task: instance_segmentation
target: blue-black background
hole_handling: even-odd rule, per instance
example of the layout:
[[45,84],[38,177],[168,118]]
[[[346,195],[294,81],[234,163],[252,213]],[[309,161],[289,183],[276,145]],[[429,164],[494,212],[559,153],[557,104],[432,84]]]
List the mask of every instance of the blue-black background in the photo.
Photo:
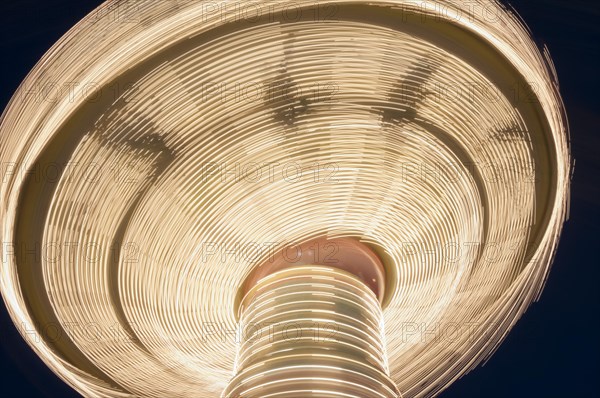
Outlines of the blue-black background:
[[[572,151],[576,164],[573,182],[570,220],[566,224],[552,272],[540,301],[533,304],[492,358],[485,364],[456,382],[442,394],[441,398],[502,397],[567,398],[600,397],[600,332],[600,263],[597,251],[600,247],[599,221],[600,205],[599,159],[600,143],[600,89],[599,84],[600,2],[593,0],[521,0],[510,2],[530,27],[538,43],[547,45],[555,63],[571,126]],[[0,109],[4,108],[18,85],[38,60],[69,28],[100,4],[100,0],[0,0],[0,52],[2,56],[0,80]],[[10,319],[4,306],[0,305],[0,338],[1,376],[0,395],[7,398],[28,397],[78,397],[76,393],[50,372],[21,339]]]

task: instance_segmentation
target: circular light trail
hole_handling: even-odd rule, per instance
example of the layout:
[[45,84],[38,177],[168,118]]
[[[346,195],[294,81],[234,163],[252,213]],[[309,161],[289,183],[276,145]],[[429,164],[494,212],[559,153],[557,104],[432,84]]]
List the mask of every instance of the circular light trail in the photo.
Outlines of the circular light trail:
[[496,3],[475,1],[468,10],[448,2],[358,1],[195,2],[149,1],[107,2],[68,32],[31,71],[5,110],[0,123],[0,159],[3,169],[0,216],[2,223],[2,294],[13,320],[32,348],[57,375],[86,397],[217,397],[225,391],[234,375],[245,332],[238,320],[242,286],[255,269],[281,253],[294,265],[294,250],[315,238],[352,239],[370,247],[381,259],[387,273],[382,301],[384,372],[405,398],[434,396],[489,356],[543,288],[567,212],[570,165],[566,119],[552,65],[546,53],[541,54],[516,16]]

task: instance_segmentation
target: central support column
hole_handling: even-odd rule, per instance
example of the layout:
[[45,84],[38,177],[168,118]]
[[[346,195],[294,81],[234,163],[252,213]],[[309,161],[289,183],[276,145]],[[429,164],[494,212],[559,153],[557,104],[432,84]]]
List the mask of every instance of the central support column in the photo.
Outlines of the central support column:
[[277,271],[259,280],[243,297],[240,307],[242,330],[246,331],[239,348],[235,370],[236,374],[223,394],[226,398],[309,397],[324,397],[390,398],[400,396],[395,383],[389,378],[383,333],[382,309],[375,293],[358,277],[342,269],[319,265],[300,265]]

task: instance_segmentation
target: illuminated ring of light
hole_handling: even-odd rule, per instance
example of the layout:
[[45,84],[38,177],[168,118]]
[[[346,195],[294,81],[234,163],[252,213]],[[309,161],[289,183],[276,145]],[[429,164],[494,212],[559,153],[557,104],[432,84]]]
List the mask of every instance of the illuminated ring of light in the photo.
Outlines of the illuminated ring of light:
[[[494,4],[495,18],[490,18],[488,2],[479,2],[488,11],[457,14],[450,2],[373,1],[330,1],[315,10],[313,1],[270,2],[258,19],[225,0],[216,11],[213,2],[148,2],[107,2],[69,31],[31,71],[2,115],[0,157],[3,166],[2,205],[2,293],[13,320],[32,348],[56,374],[85,396],[212,397],[220,394],[232,376],[236,342],[219,334],[235,328],[235,296],[241,282],[264,257],[234,259],[208,253],[216,247],[223,252],[274,244],[275,250],[318,236],[354,237],[374,247],[391,271],[395,286],[384,303],[385,336],[391,377],[405,397],[433,396],[488,356],[543,288],[566,213],[570,167],[566,119],[548,54],[541,54],[516,16]],[[251,170],[252,162],[273,164],[272,175],[249,174],[233,182],[231,173],[214,173],[216,165]],[[49,175],[58,163],[62,174],[56,180]],[[219,325],[216,333],[207,333],[207,325]]]

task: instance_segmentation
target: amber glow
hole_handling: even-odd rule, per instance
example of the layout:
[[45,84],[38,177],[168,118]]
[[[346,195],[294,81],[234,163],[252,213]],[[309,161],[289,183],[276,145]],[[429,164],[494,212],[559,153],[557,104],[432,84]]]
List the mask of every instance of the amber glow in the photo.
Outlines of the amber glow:
[[[517,18],[493,2],[471,2],[495,7],[497,14],[474,12],[457,19],[437,8],[450,2],[330,1],[315,8],[313,1],[265,2],[259,18],[240,11],[240,3],[225,1],[216,12],[208,2],[145,1],[109,3],[73,28],[33,69],[3,114],[0,125],[0,160],[12,168],[4,170],[0,214],[2,222],[2,295],[14,321],[28,343],[54,372],[86,397],[219,397],[236,374],[244,333],[238,321],[241,285],[257,266],[285,249],[294,264],[293,248],[316,237],[343,237],[363,242],[377,252],[388,271],[382,313],[382,357],[376,360],[380,379],[393,382],[404,398],[433,396],[488,357],[543,288],[566,214],[570,168],[566,121],[550,59],[539,51]],[[30,87],[62,86],[56,101],[25,94]]]

